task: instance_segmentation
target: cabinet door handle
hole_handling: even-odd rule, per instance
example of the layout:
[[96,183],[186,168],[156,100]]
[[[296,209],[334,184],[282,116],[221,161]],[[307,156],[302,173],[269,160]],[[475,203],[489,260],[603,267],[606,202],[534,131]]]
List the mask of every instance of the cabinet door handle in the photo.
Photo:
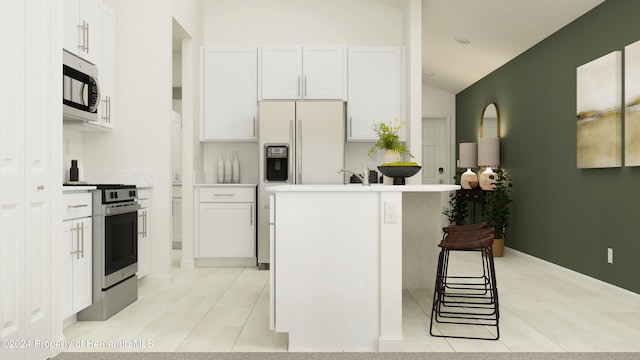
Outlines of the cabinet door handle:
[[80,225],[80,232],[81,238],[79,241],[79,253],[78,258],[82,257],[83,259],[84,257],[84,222],[81,222]]
[[212,195],[215,196],[223,196],[230,197],[235,196],[235,194],[227,193],[216,193]]
[[88,207],[88,204],[79,204],[75,205],[68,205],[67,208],[77,208]]
[[250,225],[253,226],[253,204],[251,204],[250,207]]
[[[293,161],[293,156],[289,156],[289,171],[287,179],[288,184],[294,184],[295,182],[293,178],[294,171],[294,167],[295,163]],[[294,120],[290,120],[289,133],[289,143],[290,149],[294,149],[294,140],[295,136],[294,131]]]
[[86,26],[86,38],[85,36],[86,42],[86,53],[88,54],[90,51],[90,45],[89,41],[90,35],[89,23],[87,21]]
[[296,166],[297,174],[297,178],[296,183],[301,185],[302,181],[302,127],[302,120],[298,120],[297,133],[297,159],[296,157],[297,162]]
[[104,101],[103,102],[105,105],[105,115],[101,118],[104,120],[108,123],[110,123],[110,112],[111,114],[110,106],[111,104],[110,99],[111,101],[110,96],[106,96]]
[[255,115],[253,118],[253,137],[256,138],[257,136],[257,123]]
[[350,115],[349,120],[349,137],[351,138],[353,136],[352,133],[352,127],[353,129],[352,122],[352,118]]
[[308,96],[307,95],[307,76],[304,76],[304,97]]
[[301,88],[300,90],[300,84],[301,78],[299,75],[297,78],[297,96],[298,96],[302,95],[300,93]]
[[88,52],[87,38],[88,32],[88,25],[85,20],[84,22],[83,20],[82,25],[78,25],[78,29],[80,29],[82,33],[82,42],[78,47],[81,51],[86,52]]
[[142,231],[140,231],[139,230],[138,235],[142,235],[143,239],[147,237],[147,212],[145,211],[143,211],[141,215],[138,215],[138,217],[142,219]]
[[76,232],[76,248],[77,250],[71,252],[70,254],[72,255],[76,255],[76,259],[80,259],[80,236],[81,238],[80,229],[80,223],[77,223],[75,229],[74,229]]

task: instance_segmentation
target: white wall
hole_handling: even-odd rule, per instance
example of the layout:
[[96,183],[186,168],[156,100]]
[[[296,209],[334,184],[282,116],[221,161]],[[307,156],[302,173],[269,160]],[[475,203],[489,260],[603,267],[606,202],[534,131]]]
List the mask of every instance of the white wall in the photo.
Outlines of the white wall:
[[204,38],[204,45],[226,45],[230,46],[243,45],[278,44],[335,44],[358,45],[403,45],[403,14],[401,9],[373,0],[204,0],[204,17],[205,21]]
[[[178,17],[185,23],[181,25],[194,33],[201,40],[201,25],[202,3],[198,0],[183,1],[173,0],[104,0],[116,12],[116,92],[117,98],[116,117],[116,128],[110,133],[83,133],[83,151],[85,172],[96,180],[107,181],[133,182],[152,186],[151,195],[151,226],[150,273],[148,278],[166,281],[170,280],[171,262],[171,136],[172,87],[172,17]],[[182,80],[193,88],[182,92],[191,98],[189,105],[193,107],[194,80]],[[188,116],[193,117],[193,109]]]

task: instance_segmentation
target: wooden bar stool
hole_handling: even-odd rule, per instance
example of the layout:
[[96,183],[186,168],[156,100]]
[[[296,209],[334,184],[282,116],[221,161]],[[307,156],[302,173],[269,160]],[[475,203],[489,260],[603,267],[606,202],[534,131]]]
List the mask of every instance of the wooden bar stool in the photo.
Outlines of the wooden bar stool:
[[[439,245],[441,249],[439,256],[436,275],[430,326],[430,335],[438,337],[495,340],[499,339],[499,304],[492,248],[494,229],[486,227],[485,223],[450,227],[443,228],[445,235]],[[472,251],[480,253],[482,263],[482,273],[477,275],[450,275],[448,267],[451,253],[457,251]],[[434,334],[434,323],[496,327],[496,336],[445,334]]]

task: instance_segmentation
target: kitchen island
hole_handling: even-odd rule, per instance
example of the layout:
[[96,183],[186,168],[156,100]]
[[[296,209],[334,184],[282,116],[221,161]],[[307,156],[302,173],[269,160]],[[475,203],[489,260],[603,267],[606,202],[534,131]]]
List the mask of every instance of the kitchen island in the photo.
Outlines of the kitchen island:
[[458,185],[410,185],[402,186],[380,185],[284,185],[267,188],[272,193],[270,200],[271,273],[270,324],[272,330],[289,333],[289,351],[404,351],[404,341],[402,330],[402,288],[429,288],[433,286],[441,228],[441,194],[459,189]]

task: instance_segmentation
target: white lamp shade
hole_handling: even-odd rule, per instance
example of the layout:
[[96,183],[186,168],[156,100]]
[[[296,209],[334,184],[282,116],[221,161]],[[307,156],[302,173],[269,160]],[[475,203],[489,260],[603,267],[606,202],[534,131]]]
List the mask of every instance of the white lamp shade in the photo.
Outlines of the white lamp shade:
[[474,168],[478,166],[478,147],[477,143],[459,143],[459,168]]
[[480,138],[478,142],[478,165],[483,166],[498,166],[500,163],[500,138]]

